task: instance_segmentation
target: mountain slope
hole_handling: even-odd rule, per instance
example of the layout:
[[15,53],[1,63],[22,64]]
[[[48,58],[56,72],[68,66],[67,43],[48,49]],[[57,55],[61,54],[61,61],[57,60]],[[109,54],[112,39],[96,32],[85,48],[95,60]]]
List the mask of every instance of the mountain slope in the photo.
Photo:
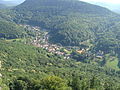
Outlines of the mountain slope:
[[[14,21],[19,24],[19,23],[32,25],[36,26],[40,26],[40,28],[44,30],[44,29],[48,31],[49,41],[51,43],[55,43],[60,44],[64,46],[77,46],[81,48],[88,49],[93,53],[99,53],[99,51],[103,52],[105,57],[105,54],[115,55],[113,57],[120,58],[119,49],[120,51],[120,43],[119,45],[120,39],[119,35],[120,31],[120,16],[116,14],[105,8],[87,3],[76,0],[52,0],[54,1],[48,0],[37,0],[33,2],[33,0],[26,0],[25,2],[20,5],[19,5],[13,9],[15,16],[14,18],[13,16]],[[118,62],[118,67],[119,65],[119,60]]]
[[[120,20],[120,18],[114,18],[112,17],[117,17],[117,15],[105,8],[87,3],[76,0],[36,0],[37,1],[30,0],[26,0],[25,2],[18,6],[14,8],[14,11],[16,15],[13,20],[17,23],[26,23],[32,25],[39,26],[50,31],[50,41],[54,43],[60,43],[60,44],[68,46],[68,45],[72,45],[77,46],[75,45],[80,45],[81,42],[89,40],[93,42],[95,38],[97,38],[96,34],[94,32],[95,28],[96,30],[99,25],[102,25],[101,28],[104,29],[104,27],[107,27],[111,25],[111,23],[114,23],[114,21],[119,20]],[[104,22],[106,24],[104,25],[102,23]],[[112,21],[113,22],[110,22],[108,21]]]
[[[87,53],[90,54],[90,61],[91,61],[102,64],[104,67],[103,63],[107,60],[106,55],[107,54],[109,54],[109,56],[115,57],[117,62],[116,62],[117,67],[119,67],[120,60],[120,51],[119,53],[120,47],[120,35],[119,37],[120,29],[120,16],[116,14],[105,8],[87,3],[76,0],[37,0],[33,2],[33,0],[26,0],[25,2],[20,5],[19,5],[13,9],[15,16],[14,14],[13,21],[14,21],[19,24],[19,23],[32,25],[35,26],[40,26],[41,29],[46,30],[49,32],[49,42],[51,43],[55,43],[60,44],[64,46],[78,46],[79,48],[88,49],[91,51]],[[96,54],[94,55],[99,56],[100,55],[96,53],[99,53],[102,52],[102,57],[101,62],[99,59],[95,58],[95,60],[91,57],[95,57],[92,54]],[[105,64],[107,66],[111,66],[106,64]],[[78,60],[80,60],[79,57]]]

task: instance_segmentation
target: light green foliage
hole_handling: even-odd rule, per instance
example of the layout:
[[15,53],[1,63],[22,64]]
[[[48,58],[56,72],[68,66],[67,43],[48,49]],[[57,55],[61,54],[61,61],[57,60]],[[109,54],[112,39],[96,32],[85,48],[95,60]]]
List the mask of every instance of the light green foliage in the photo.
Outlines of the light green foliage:
[[41,83],[41,88],[44,90],[71,90],[69,86],[68,88],[66,81],[58,77],[54,76],[51,76],[47,77],[43,79],[42,79],[40,83]]
[[[2,60],[2,68],[1,72],[4,77],[3,80],[3,84],[6,84],[8,88],[9,86],[14,89],[11,90],[19,90],[15,88],[19,88],[14,86],[15,82],[16,83],[20,85],[16,85],[20,87],[19,89],[33,90],[37,90],[34,88],[38,88],[36,89],[39,90],[39,88],[43,88],[47,87],[54,88],[60,88],[60,87],[61,86],[65,86],[61,88],[64,88],[65,90],[69,90],[68,88],[85,88],[86,90],[90,88],[95,88],[96,84],[100,87],[98,88],[103,87],[100,83],[106,83],[107,81],[105,80],[108,80],[114,84],[117,89],[119,86],[119,78],[114,75],[118,75],[119,76],[115,71],[111,69],[111,70],[99,67],[99,66],[88,64],[80,63],[70,59],[66,60],[65,60],[61,57],[55,56],[54,54],[50,54],[45,50],[28,45],[26,45],[16,42],[14,42],[0,41],[0,60]],[[78,80],[74,79],[73,83],[72,81],[72,77],[76,75],[77,75],[80,77],[80,81],[77,77]],[[95,82],[93,85],[93,81],[89,81],[93,78],[93,75],[97,75],[99,76],[95,76]],[[30,86],[29,85],[34,87],[30,87],[32,89],[25,89],[29,87]],[[23,77],[29,77],[27,78],[18,78],[22,76]],[[75,87],[74,87],[75,83],[79,83],[75,85],[77,86]],[[56,77],[56,75],[58,76],[60,77]],[[80,82],[80,86],[78,85]],[[57,84],[57,86],[54,85]],[[50,63],[52,64],[47,64]],[[112,77],[111,75],[112,72]],[[99,83],[96,82],[101,82]],[[89,85],[91,85],[92,83],[92,86]],[[102,82],[101,80],[102,78]]]
[[106,59],[107,63],[106,61],[106,66],[116,70],[119,70],[118,63],[119,62],[118,58],[114,56],[110,56],[109,54],[106,55]]

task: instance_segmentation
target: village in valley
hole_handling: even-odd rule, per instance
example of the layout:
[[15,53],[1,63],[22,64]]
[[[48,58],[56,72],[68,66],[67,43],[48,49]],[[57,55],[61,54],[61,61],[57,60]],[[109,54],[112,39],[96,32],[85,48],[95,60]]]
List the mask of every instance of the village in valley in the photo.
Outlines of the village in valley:
[[[49,43],[49,35],[47,31],[48,30],[41,30],[40,27],[37,26],[33,27],[35,26],[25,25],[21,25],[20,23],[20,26],[24,26],[25,29],[26,27],[26,29],[35,33],[35,37],[31,39],[29,44],[30,44],[36,47],[42,48],[46,50],[50,53],[55,54],[61,56],[65,57],[64,58],[64,59],[68,59],[72,57],[72,54],[71,54],[73,50],[77,52],[79,54],[85,54],[86,56],[90,56],[89,48],[85,48],[75,47],[68,47],[70,46],[66,47],[63,47],[63,46],[59,44],[60,45],[56,44],[53,44]],[[105,56],[103,56],[104,53],[100,51],[95,55],[93,55],[97,58],[101,59]]]

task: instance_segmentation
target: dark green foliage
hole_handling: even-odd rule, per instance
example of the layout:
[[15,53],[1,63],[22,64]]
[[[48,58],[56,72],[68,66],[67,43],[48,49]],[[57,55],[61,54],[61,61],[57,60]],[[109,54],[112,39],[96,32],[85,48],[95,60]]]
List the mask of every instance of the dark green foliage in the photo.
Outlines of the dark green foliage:
[[76,77],[73,77],[72,84],[73,90],[80,90],[82,87],[82,85],[79,77],[78,76],[74,76]]
[[13,79],[13,83],[12,81],[9,85],[10,90],[32,90],[36,89],[37,86],[35,86],[36,84],[34,81],[33,79],[33,81],[29,79],[27,78],[29,77],[20,77],[18,78],[14,80]]
[[4,21],[0,21],[0,38],[3,38],[12,39],[25,37],[27,34],[24,29],[24,28],[10,22]]
[[86,54],[82,54],[78,53],[75,51],[73,51],[72,54],[72,58],[78,61],[85,62],[86,57],[87,59]]

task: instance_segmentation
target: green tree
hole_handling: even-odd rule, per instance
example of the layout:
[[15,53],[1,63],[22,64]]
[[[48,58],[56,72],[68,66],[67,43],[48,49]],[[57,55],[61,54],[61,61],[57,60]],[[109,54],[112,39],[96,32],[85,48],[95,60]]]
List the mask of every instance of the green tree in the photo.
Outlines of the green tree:
[[72,81],[72,86],[73,90],[81,90],[81,82],[79,77],[77,76],[75,76]]
[[41,80],[40,86],[41,84],[41,89],[44,89],[47,90],[45,89],[50,90],[69,90],[72,88],[68,87],[68,86],[65,80],[64,80],[59,77],[55,76],[49,76]]

